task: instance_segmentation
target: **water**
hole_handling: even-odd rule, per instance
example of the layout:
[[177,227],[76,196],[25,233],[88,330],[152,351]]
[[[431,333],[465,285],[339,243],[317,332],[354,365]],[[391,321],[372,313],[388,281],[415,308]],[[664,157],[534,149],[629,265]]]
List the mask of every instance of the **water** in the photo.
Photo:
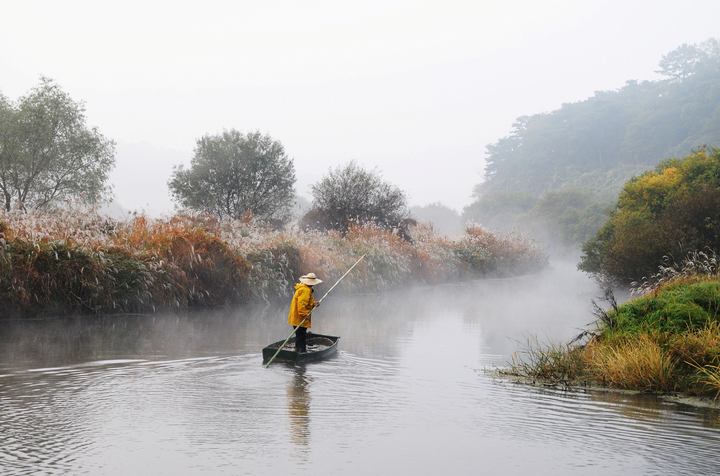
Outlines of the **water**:
[[262,369],[260,348],[286,334],[283,306],[184,316],[116,317],[96,320],[12,322],[0,323],[0,474],[244,474],[251,475],[548,474],[718,474],[717,449],[720,445],[720,419],[717,411],[664,402],[653,397],[604,392],[563,391],[521,385],[494,378],[486,369],[505,364],[529,335],[569,338],[589,319],[590,299],[599,292],[580,276],[561,268],[539,277],[489,281],[328,300],[316,314],[314,331],[342,335],[337,356],[322,362],[295,367],[281,364]]

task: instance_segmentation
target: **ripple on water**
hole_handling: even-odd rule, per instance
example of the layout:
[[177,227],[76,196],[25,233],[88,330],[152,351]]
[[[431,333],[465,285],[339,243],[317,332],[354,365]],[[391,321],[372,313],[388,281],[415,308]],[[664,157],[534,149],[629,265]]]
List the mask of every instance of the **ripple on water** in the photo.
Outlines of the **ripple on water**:
[[[402,357],[378,359],[342,351],[334,358],[312,365],[262,367],[260,353],[177,359],[137,359],[96,361],[89,364],[6,373],[0,385],[0,466],[4,474],[69,473],[142,474],[148,468],[161,468],[165,474],[192,473],[304,474],[311,470],[318,475],[329,466],[363,468],[356,465],[358,458],[371,468],[418,460],[433,471],[438,467],[430,453],[447,454],[455,465],[475,462],[474,448],[484,454],[483,462],[496,470],[499,459],[533,447],[565,454],[565,466],[585,471],[604,469],[611,473],[624,465],[652,474],[717,474],[720,433],[708,413],[644,397],[598,392],[566,391],[525,386],[496,380],[468,365],[422,366]],[[480,354],[479,365],[498,357],[493,354]]]
[[[682,410],[678,405],[663,401],[653,396],[632,395],[615,392],[567,390],[552,388],[541,388],[489,379],[484,379],[486,390],[477,404],[486,406],[496,417],[496,426],[502,433],[526,439],[549,440],[594,448],[600,464],[605,458],[615,458],[619,455],[638,456],[649,462],[655,462],[667,474],[716,474],[720,466],[713,456],[720,444],[720,421],[715,410],[711,425],[705,425],[699,410]],[[693,463],[688,465],[688,457]]]

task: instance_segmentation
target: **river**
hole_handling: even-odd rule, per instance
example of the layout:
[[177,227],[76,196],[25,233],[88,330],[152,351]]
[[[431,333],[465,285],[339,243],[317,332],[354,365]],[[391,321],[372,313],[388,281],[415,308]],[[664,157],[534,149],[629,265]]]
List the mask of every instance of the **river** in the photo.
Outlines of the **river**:
[[592,319],[590,300],[599,293],[592,283],[569,266],[556,265],[541,275],[393,291],[377,295],[331,296],[315,314],[313,331],[342,336],[336,357],[299,367],[276,363],[268,369],[261,367],[261,347],[286,335],[285,305],[191,314],[0,322],[0,474],[168,474],[288,475],[587,474],[720,474],[720,417],[717,410],[696,408],[651,397],[599,391],[567,391],[523,385],[496,378],[489,370],[502,365],[533,336],[567,340]]

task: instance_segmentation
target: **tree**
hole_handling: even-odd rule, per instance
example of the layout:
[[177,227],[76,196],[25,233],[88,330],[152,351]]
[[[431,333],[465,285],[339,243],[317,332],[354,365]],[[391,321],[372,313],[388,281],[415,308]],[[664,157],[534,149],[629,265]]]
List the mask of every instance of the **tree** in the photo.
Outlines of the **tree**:
[[717,68],[720,57],[720,42],[716,39],[709,39],[702,43],[698,44],[684,44],[672,51],[664,55],[659,63],[660,68],[657,72],[672,79],[676,79],[683,80],[698,72],[700,68],[706,68],[712,65]]
[[600,275],[611,280],[626,284],[654,274],[667,256],[679,260],[689,252],[708,248],[720,250],[720,149],[699,149],[683,159],[675,159],[663,162],[656,170],[632,179],[626,183],[610,218],[593,239],[584,244],[580,269]]
[[186,169],[181,165],[176,167],[169,182],[169,186],[174,199],[183,206],[191,209],[213,213],[221,217],[239,218],[249,213],[258,218],[279,224],[287,222],[290,217],[295,194],[294,190],[295,174],[293,161],[289,158],[280,142],[258,132],[244,134],[236,130],[230,130],[218,135],[207,135],[198,140],[190,168]]
[[[685,45],[665,55],[658,68],[666,77],[652,81],[629,81],[619,90],[597,92],[587,100],[565,104],[552,112],[519,117],[508,135],[487,147],[485,180],[475,188],[475,201],[465,209],[463,219],[497,230],[522,230],[551,247],[562,241],[571,246],[580,245],[582,239],[594,235],[604,219],[605,208],[614,206],[618,194],[627,180],[654,167],[664,158],[684,156],[702,144],[720,144],[720,41],[712,39],[695,45]],[[573,190],[583,192],[581,201],[572,202]],[[539,225],[545,222],[551,230],[546,234]]]
[[351,223],[372,223],[385,227],[400,227],[408,216],[405,194],[397,187],[384,181],[378,173],[365,170],[352,162],[347,165],[330,171],[328,175],[312,186],[313,208],[303,219],[303,225],[311,227],[336,229],[345,232]]
[[114,143],[103,136],[94,128],[90,129],[86,127],[83,104],[75,101],[49,78],[41,78],[40,84],[14,104],[0,95],[0,188],[5,210],[34,208],[38,209],[60,201],[79,201],[83,203],[96,203],[108,191],[105,185],[109,172],[114,164]]

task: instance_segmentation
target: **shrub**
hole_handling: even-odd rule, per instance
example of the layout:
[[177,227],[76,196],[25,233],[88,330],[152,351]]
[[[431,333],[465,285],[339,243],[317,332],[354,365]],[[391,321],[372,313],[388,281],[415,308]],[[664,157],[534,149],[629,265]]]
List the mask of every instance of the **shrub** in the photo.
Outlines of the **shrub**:
[[405,194],[397,187],[384,181],[379,173],[365,170],[352,162],[342,167],[332,170],[323,178],[312,186],[313,208],[303,219],[303,224],[320,229],[335,229],[345,233],[352,224],[365,224],[370,223],[388,228],[398,227],[408,215]]
[[720,220],[716,212],[720,207],[720,149],[699,149],[683,159],[675,159],[663,162],[655,171],[646,173],[626,183],[610,218],[596,236],[584,245],[580,269],[626,284],[653,274],[665,256],[682,256],[689,250],[700,250],[705,248],[720,249]]

